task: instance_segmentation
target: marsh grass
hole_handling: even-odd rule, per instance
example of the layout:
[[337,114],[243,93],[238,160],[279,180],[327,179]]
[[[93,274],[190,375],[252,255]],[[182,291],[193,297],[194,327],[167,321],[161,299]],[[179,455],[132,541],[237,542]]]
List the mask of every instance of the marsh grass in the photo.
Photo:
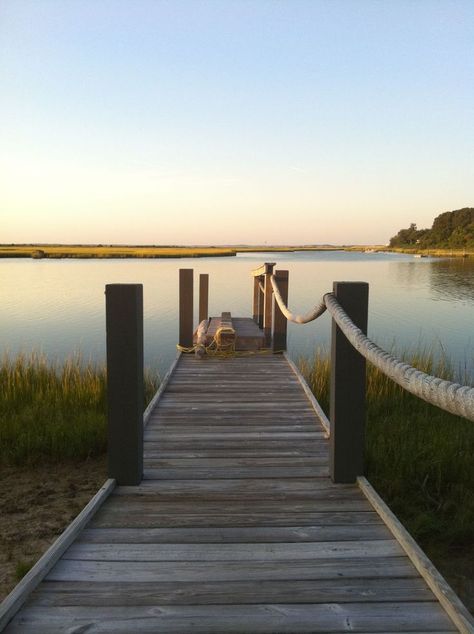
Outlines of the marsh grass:
[[[474,548],[474,424],[468,420],[449,414],[408,393],[368,363],[367,375],[366,476],[412,534],[432,556],[450,551],[461,553]],[[318,350],[313,358],[300,360],[299,367],[324,410],[328,413],[330,366],[329,356],[323,350]],[[446,359],[437,360],[430,350],[402,355],[404,360],[420,370],[445,378],[452,378],[453,371]]]
[[18,561],[15,567],[15,577],[16,581],[21,581],[22,578],[27,574],[34,564],[34,562],[21,560],[19,561]]
[[236,253],[235,249],[214,247],[184,247],[174,246],[170,247],[142,246],[66,245],[0,245],[0,257],[30,257],[36,259],[53,258],[167,258],[200,257],[234,256]]
[[[59,462],[66,460],[81,460],[106,452],[106,367],[84,362],[79,354],[62,363],[51,363],[43,354],[33,353],[29,355],[19,355],[14,358],[5,355],[0,362],[0,464],[15,465],[33,465],[42,461]],[[156,391],[158,380],[147,372],[145,380],[145,403]]]

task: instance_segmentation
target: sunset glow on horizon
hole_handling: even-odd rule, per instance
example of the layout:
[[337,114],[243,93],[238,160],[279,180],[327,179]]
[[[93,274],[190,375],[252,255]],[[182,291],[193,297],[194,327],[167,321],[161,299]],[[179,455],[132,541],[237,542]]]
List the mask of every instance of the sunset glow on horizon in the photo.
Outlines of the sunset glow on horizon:
[[474,3],[463,0],[377,1],[314,0],[197,1],[105,0],[4,0],[0,7],[0,191],[1,243],[233,244],[384,244],[401,228],[413,222],[428,227],[440,212],[474,205]]

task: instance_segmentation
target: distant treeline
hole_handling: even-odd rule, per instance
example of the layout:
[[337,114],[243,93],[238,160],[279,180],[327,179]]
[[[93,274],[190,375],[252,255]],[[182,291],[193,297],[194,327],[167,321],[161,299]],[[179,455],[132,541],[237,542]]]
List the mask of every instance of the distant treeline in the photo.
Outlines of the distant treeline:
[[438,248],[474,248],[474,208],[464,208],[462,209],[445,212],[436,217],[431,228],[432,229],[418,229],[415,223],[410,224],[409,228],[400,230],[396,235],[390,239],[390,247]]

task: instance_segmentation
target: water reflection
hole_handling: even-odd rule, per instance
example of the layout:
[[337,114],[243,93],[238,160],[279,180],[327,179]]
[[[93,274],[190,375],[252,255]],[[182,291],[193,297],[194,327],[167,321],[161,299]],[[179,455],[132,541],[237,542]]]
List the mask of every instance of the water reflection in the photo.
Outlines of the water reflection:
[[458,301],[474,304],[474,260],[467,258],[451,258],[449,259],[435,260],[429,268],[431,292],[436,299],[447,301]]
[[[194,268],[196,284],[198,273],[210,273],[210,314],[230,311],[236,315],[250,316],[252,297],[251,270],[266,260],[277,262],[278,268],[290,270],[289,303],[294,312],[305,312],[317,303],[324,292],[330,291],[334,280],[366,280],[370,284],[369,335],[381,345],[389,347],[395,342],[398,349],[412,348],[421,342],[429,346],[439,341],[456,363],[474,368],[472,326],[474,322],[474,262],[466,260],[415,259],[406,255],[333,252],[301,252],[297,253],[248,254],[230,258],[166,260],[0,260],[1,309],[0,314],[0,352],[39,349],[51,357],[62,358],[80,350],[84,357],[102,361],[105,356],[105,313],[104,286],[108,283],[140,283],[144,284],[145,356],[147,364],[164,372],[174,357],[177,338],[178,268]],[[310,354],[317,346],[329,347],[330,321],[328,314],[306,326],[290,324],[288,334],[289,350],[293,357]]]

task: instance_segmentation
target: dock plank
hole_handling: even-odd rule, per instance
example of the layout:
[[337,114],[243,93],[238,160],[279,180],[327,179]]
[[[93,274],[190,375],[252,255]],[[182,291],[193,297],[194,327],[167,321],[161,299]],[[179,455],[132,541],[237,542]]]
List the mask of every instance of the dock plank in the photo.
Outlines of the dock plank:
[[7,627],[7,633],[106,632],[220,633],[378,632],[443,633],[458,631],[376,511],[357,485],[333,485],[328,476],[328,438],[312,405],[285,357],[264,354],[245,357],[197,359],[194,355],[182,355],[149,417],[144,434],[144,479],[138,487],[117,487]]
[[193,632],[204,634],[249,634],[289,633],[302,632],[310,633],[355,632],[407,632],[454,632],[447,617],[438,605],[430,602],[410,602],[402,603],[383,603],[309,604],[220,605],[150,606],[78,606],[54,607],[32,606],[25,609],[10,629],[10,633],[29,632],[53,634],[64,631],[110,633],[132,632],[178,634]]

